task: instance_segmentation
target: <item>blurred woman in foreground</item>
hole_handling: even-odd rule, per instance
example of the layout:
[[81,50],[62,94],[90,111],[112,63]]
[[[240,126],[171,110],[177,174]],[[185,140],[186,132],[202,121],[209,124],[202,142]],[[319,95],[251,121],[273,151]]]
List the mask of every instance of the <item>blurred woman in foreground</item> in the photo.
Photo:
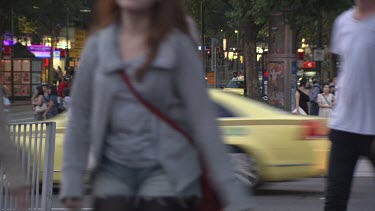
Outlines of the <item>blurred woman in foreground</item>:
[[[187,23],[183,0],[97,0],[95,30],[87,41],[73,87],[70,111],[64,149],[64,160],[61,198],[67,208],[80,208],[82,199],[84,175],[90,154],[93,171],[93,192],[95,199],[94,210],[181,211],[194,211],[202,193],[200,181],[201,171],[199,157],[203,158],[215,188],[225,209],[232,211],[244,211],[249,209],[252,205],[248,192],[234,176],[220,136],[215,118],[213,106],[209,100],[204,82],[203,69]],[[194,139],[194,145],[189,143],[183,132],[177,130],[153,112],[140,98],[150,103],[161,113],[168,117]]]

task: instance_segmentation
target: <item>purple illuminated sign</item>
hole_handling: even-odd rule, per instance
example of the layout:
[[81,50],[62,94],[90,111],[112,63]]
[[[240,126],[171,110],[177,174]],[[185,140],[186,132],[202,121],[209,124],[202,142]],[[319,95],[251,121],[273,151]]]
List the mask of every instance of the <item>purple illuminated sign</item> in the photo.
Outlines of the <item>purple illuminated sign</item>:
[[[36,58],[50,58],[50,55],[51,47],[42,45],[30,45],[32,46],[28,46],[28,48],[30,51],[30,52],[34,54]],[[59,58],[60,56],[60,52],[58,51],[54,51],[54,58]]]
[[12,40],[3,40],[3,46],[11,46],[13,42]]

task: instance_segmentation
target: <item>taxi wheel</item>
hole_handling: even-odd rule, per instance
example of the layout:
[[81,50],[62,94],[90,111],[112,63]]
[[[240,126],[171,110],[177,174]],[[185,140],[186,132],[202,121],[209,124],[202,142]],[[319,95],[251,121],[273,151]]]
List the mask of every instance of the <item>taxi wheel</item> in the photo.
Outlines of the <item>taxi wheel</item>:
[[234,167],[235,174],[238,179],[247,186],[251,189],[253,189],[257,188],[260,183],[259,180],[259,173],[257,165],[256,160],[254,159],[248,154],[238,149],[233,150],[232,148],[228,153],[230,157],[230,159]]

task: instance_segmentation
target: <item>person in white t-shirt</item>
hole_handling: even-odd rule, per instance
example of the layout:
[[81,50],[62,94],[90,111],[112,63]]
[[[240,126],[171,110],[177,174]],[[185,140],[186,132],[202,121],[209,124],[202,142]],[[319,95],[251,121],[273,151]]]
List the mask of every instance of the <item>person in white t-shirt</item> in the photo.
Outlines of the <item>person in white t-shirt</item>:
[[63,99],[63,106],[65,110],[68,110],[70,106],[71,103],[70,90],[69,88],[65,88],[63,91],[65,96]]
[[341,65],[338,80],[339,91],[333,112],[330,124],[331,131],[330,138],[332,145],[330,157],[326,194],[325,211],[343,211],[347,209],[347,204],[349,199],[353,175],[358,158],[362,156],[368,157],[375,167],[375,152],[374,148],[375,130],[375,92],[371,91],[374,87],[375,75],[374,55],[375,49],[375,0],[356,0],[356,6],[340,15],[335,21],[332,35],[331,46],[331,52],[335,55],[339,56],[341,60]]

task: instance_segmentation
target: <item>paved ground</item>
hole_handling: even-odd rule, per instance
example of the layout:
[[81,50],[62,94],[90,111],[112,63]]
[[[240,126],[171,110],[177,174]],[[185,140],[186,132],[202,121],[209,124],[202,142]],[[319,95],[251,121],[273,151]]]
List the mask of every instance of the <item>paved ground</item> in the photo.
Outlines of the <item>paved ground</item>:
[[[257,206],[255,210],[258,211],[316,211],[323,210],[324,202],[324,192],[325,178],[312,178],[293,182],[279,183],[267,184],[262,187],[256,192],[255,197]],[[375,194],[375,177],[356,177],[354,181],[352,193],[348,211],[375,211],[375,202],[374,198]],[[55,194],[53,201],[54,210],[65,210]],[[86,210],[90,208],[91,198],[87,196],[85,199],[85,204]]]
[[[317,211],[323,209],[324,199],[324,186],[325,182],[324,178],[313,178],[292,182],[267,184],[260,188],[256,193],[255,198],[257,202],[257,211]],[[373,168],[367,160],[361,160],[358,164],[356,170],[351,199],[348,211],[375,211],[375,176]],[[33,117],[32,106],[19,103],[11,107],[11,111],[9,114],[9,118],[11,122],[32,121]],[[53,199],[53,211],[65,210],[59,201],[56,193]],[[91,199],[88,195],[85,199],[85,210],[89,209],[91,203]]]
[[34,120],[33,113],[32,108],[33,110],[33,106],[27,101],[17,101],[9,108],[10,112],[8,114],[8,118],[9,122],[13,123],[16,122],[29,122]]
[[[294,210],[299,211],[312,211],[323,210],[324,202],[324,194],[325,180],[321,178],[314,178],[312,179],[307,179],[295,182],[281,183],[269,184],[259,190],[256,196],[258,207],[256,210],[263,211],[290,211]],[[357,211],[375,211],[375,203],[374,199],[375,193],[375,177],[356,177],[354,181],[351,198],[348,210]]]

